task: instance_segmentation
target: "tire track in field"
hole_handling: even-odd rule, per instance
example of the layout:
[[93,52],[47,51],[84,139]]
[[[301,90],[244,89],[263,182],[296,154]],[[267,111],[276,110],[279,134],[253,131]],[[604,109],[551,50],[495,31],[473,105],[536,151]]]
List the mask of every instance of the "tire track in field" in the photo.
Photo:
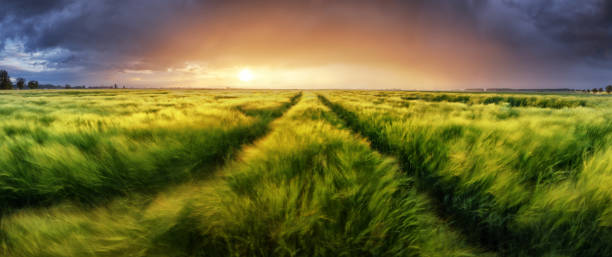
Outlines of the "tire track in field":
[[[472,219],[474,223],[473,226],[462,226],[447,222],[448,226],[455,228],[468,238],[469,238],[471,243],[479,248],[498,253],[503,256],[511,254],[493,244],[486,243],[486,238],[493,235],[480,231],[474,232],[474,228],[478,223],[482,224],[483,220],[474,220],[473,216],[467,217],[468,213],[454,213],[453,207],[442,204],[444,197],[452,193],[436,187],[437,188],[420,189],[433,198],[437,202],[434,202],[436,213],[441,220],[452,220],[453,218],[468,219]],[[347,110],[343,107],[328,100],[325,96],[318,94],[319,100],[341,119],[351,131],[367,139],[371,144],[372,148],[384,154],[396,157],[398,159],[401,171],[411,176],[415,176],[410,164],[406,157],[399,153],[394,152],[391,146],[386,142],[384,137],[376,137],[364,132],[364,128],[359,125],[358,118],[353,112]],[[502,239],[495,237],[491,240],[509,240],[513,243],[521,242],[520,238],[515,235],[508,235],[508,237]],[[426,181],[431,184],[435,184],[436,181]],[[417,179],[420,179],[417,175]]]
[[[72,228],[77,236],[71,234],[64,235],[68,238],[51,238],[54,247],[61,246],[70,249],[73,243],[79,247],[79,242],[83,237],[87,241],[86,245],[106,256],[123,256],[127,253],[138,252],[134,255],[141,256],[143,252],[153,251],[160,247],[155,240],[168,240],[171,244],[166,247],[189,246],[194,243],[193,237],[198,238],[194,234],[172,235],[178,238],[155,238],[162,231],[169,228],[171,233],[178,228],[171,227],[173,220],[183,218],[181,211],[192,199],[193,195],[210,194],[222,180],[218,173],[227,163],[231,162],[238,152],[243,151],[245,147],[268,135],[271,130],[270,124],[285,114],[301,100],[302,92],[291,97],[289,102],[283,104],[279,107],[262,112],[255,110],[245,115],[257,118],[257,124],[248,127],[252,130],[240,145],[231,148],[219,155],[217,162],[212,165],[201,165],[194,168],[194,179],[166,185],[147,192],[134,191],[128,195],[120,197],[114,197],[106,202],[93,206],[66,205],[62,204],[46,206],[34,205],[27,205],[28,209],[20,208],[0,213],[0,256],[24,256],[16,253],[20,250],[10,243],[15,231],[7,232],[3,230],[3,225],[10,224],[13,219],[33,219],[39,222],[44,221],[45,226],[29,230],[22,227],[19,231],[26,231],[27,241],[33,241],[42,240],[43,244],[36,244],[32,251],[44,252],[46,256],[48,250],[44,235],[49,230]],[[127,237],[121,242],[117,241],[110,247],[107,242],[114,241],[106,237],[107,233],[112,237]],[[152,248],[137,249],[146,244],[153,244]],[[82,222],[76,226],[71,219]],[[204,168],[210,172],[200,172]],[[80,240],[71,240],[76,237]],[[53,254],[47,254],[51,256],[58,256]]]
[[[64,201],[69,201],[87,206],[95,206],[116,198],[132,193],[155,193],[174,185],[187,181],[191,177],[197,179],[201,179],[210,175],[210,170],[215,170],[221,167],[235,156],[243,147],[252,143],[268,134],[270,130],[270,123],[281,116],[301,100],[302,92],[291,97],[289,101],[276,108],[260,111],[254,110],[250,113],[240,112],[255,119],[254,123],[247,126],[238,126],[216,136],[217,148],[199,155],[195,163],[188,164],[188,175],[181,177],[170,177],[159,180],[152,186],[145,183],[127,184],[130,188],[125,189],[120,186],[103,184],[94,188],[88,188],[92,194],[81,194],[70,191],[64,191],[53,194],[28,195],[10,194],[0,195],[0,218],[20,209],[31,207],[49,207]],[[162,170],[174,168],[177,164],[167,163],[156,169]],[[4,193],[0,189],[0,194]],[[195,149],[187,149],[193,151]]]
[[[185,215],[160,238],[172,246],[172,239],[187,234],[186,244],[179,242],[179,249],[189,255],[206,252],[212,256],[233,256],[230,252],[240,248],[240,256],[265,255],[274,252],[276,256],[313,256],[321,248],[331,247],[324,256],[346,255],[351,256],[397,256],[408,253],[414,254],[400,256],[430,256],[438,251],[450,254],[434,256],[495,256],[479,248],[473,247],[458,233],[448,227],[430,211],[430,202],[414,190],[412,182],[400,172],[393,158],[386,157],[372,148],[365,139],[344,126],[342,120],[318,100],[314,94],[308,92],[303,101],[271,126],[271,133],[246,150],[236,162],[219,173],[226,182],[212,183],[216,186],[227,183],[227,188],[221,187],[202,195],[185,208]],[[215,217],[236,217],[234,221],[215,220]],[[337,247],[344,243],[356,243],[350,246]],[[210,202],[216,202],[214,210],[210,208]],[[295,254],[282,254],[286,249]],[[323,239],[333,233],[338,235]],[[345,240],[342,244],[331,243]],[[443,242],[441,246],[431,246]],[[292,224],[290,229],[286,224]]]
[[[226,138],[240,138],[241,142],[235,147],[231,147],[226,151],[221,152],[214,158],[219,161],[211,166],[199,167],[202,168],[206,168],[209,170],[216,170],[224,165],[246,146],[252,144],[257,140],[269,134],[270,130],[270,124],[275,120],[281,117],[301,100],[302,92],[300,92],[290,98],[289,102],[282,104],[280,107],[271,109],[261,109],[245,110],[241,105],[234,108],[236,110],[247,116],[256,118],[257,120],[254,125],[237,130]],[[202,173],[199,175],[208,175]]]
[[[260,109],[246,110],[241,106],[236,106],[234,109],[242,113],[247,116],[257,118],[257,124],[244,128],[248,131],[241,131],[234,136],[240,136],[240,134],[247,134],[248,136],[242,140],[242,142],[237,146],[229,150],[216,157],[220,161],[211,167],[205,167],[211,170],[216,170],[223,166],[235,157],[236,153],[243,151],[244,147],[250,145],[269,134],[271,130],[270,125],[271,123],[281,117],[301,100],[303,94],[300,92],[290,98],[290,101],[277,108],[271,109]],[[205,176],[208,174],[201,174]]]

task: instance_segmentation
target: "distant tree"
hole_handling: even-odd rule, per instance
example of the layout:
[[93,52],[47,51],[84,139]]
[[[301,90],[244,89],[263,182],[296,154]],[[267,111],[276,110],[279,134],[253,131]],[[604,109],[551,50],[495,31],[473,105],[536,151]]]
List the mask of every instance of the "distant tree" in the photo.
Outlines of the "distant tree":
[[38,89],[39,85],[38,81],[36,81],[32,80],[34,81],[29,81],[27,85],[29,89]]
[[65,89],[71,89],[72,88],[70,84],[66,84],[65,87]]
[[5,70],[0,70],[0,89],[5,90],[13,89],[13,86],[7,71]]
[[25,79],[23,78],[17,78],[16,85],[18,89],[23,89],[25,86]]
[[593,88],[592,91],[594,94],[598,93],[598,89],[597,88]]
[[612,93],[612,85],[608,85],[607,87],[606,85],[606,91],[609,95],[610,94]]

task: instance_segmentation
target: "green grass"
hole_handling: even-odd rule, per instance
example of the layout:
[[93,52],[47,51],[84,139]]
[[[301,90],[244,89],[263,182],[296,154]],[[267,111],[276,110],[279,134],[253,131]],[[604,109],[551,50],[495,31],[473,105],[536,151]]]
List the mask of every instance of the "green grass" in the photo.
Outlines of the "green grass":
[[[268,122],[279,116],[298,100],[299,94],[291,99],[289,94],[275,98],[262,96],[270,107],[253,115],[247,116],[234,110],[235,106],[263,100],[250,96],[234,102],[221,102],[210,96],[191,95],[178,101],[181,92],[173,93],[174,99],[157,94],[138,96],[127,94],[111,99],[100,99],[104,94],[94,95],[76,91],[82,95],[93,96],[86,99],[76,99],[72,96],[57,96],[41,94],[41,98],[47,99],[45,108],[35,112],[29,108],[39,108],[41,100],[30,99],[22,100],[18,95],[2,96],[10,106],[23,106],[0,121],[0,136],[3,142],[0,146],[0,209],[4,211],[35,204],[50,204],[69,199],[88,204],[133,191],[154,191],[169,184],[184,181],[189,178],[209,172],[228,158],[242,145],[252,141],[266,133]],[[150,107],[163,106],[160,111],[150,113]],[[70,102],[67,108],[63,102]],[[37,113],[45,113],[44,117]]]
[[[110,202],[101,207],[85,209],[69,202],[42,209],[24,209],[4,218],[0,224],[3,232],[2,253],[6,256],[287,256],[466,256],[483,255],[482,251],[471,246],[430,211],[431,204],[427,197],[417,194],[410,179],[400,173],[394,160],[384,157],[372,150],[367,142],[359,138],[343,127],[343,123],[310,93],[280,119],[272,122],[270,134],[240,152],[236,159],[211,176],[168,188],[154,196],[134,194]],[[294,96],[293,103],[300,99]]]
[[370,91],[323,91],[319,92],[232,90],[40,90],[0,93],[0,256],[421,256],[612,256],[612,127],[612,99],[606,96]]
[[[611,196],[608,190],[606,170],[612,162],[604,155],[611,150],[612,118],[610,111],[604,108],[567,108],[555,111],[541,108],[515,109],[503,106],[471,105],[460,103],[442,103],[416,102],[406,107],[398,108],[397,100],[389,99],[389,103],[367,104],[374,96],[367,93],[344,94],[332,93],[324,101],[349,124],[352,129],[371,140],[376,149],[398,157],[405,172],[415,177],[420,189],[433,196],[449,218],[469,236],[488,248],[507,255],[532,256],[550,255],[589,256],[609,256],[612,252],[609,242],[612,234],[607,224]],[[498,113],[512,111],[516,114],[500,118]],[[593,101],[592,106],[601,104]],[[546,96],[553,98],[562,96]]]
[[[394,161],[383,157],[369,148],[368,144],[350,133],[333,125],[339,121],[311,95],[274,124],[274,131],[252,148],[246,150],[240,161],[232,164],[225,170],[227,187],[219,196],[218,204],[211,206],[209,196],[195,202],[186,209],[189,218],[181,219],[188,224],[179,223],[167,238],[174,239],[177,235],[196,234],[200,239],[196,245],[188,245],[195,255],[233,256],[419,256],[425,252],[430,256],[444,256],[476,253],[447,229],[434,231],[436,224],[425,210],[426,200],[416,194],[409,180],[398,172]],[[447,242],[431,242],[432,238],[446,237]]]
[[470,104],[490,104],[507,105],[511,107],[530,107],[549,108],[560,109],[564,108],[585,107],[592,104],[593,100],[589,100],[585,97],[568,96],[561,96],[539,95],[533,94],[529,95],[523,94],[476,94],[454,93],[409,93],[405,94],[402,94],[402,99],[408,101],[420,100],[432,102],[456,102]]

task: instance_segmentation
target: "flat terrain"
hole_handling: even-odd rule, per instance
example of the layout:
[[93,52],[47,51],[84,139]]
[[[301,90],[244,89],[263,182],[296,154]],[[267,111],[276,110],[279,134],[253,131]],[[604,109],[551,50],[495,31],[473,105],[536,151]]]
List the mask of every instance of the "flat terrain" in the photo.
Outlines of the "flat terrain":
[[481,93],[453,93],[376,91],[166,90],[36,90],[0,92],[0,256],[405,256],[612,256],[612,98],[606,95]]

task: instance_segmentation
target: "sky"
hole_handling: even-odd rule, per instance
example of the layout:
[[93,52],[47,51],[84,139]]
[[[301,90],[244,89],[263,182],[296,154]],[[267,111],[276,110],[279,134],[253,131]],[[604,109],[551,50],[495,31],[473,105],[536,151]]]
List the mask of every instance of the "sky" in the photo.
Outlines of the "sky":
[[[10,75],[47,83],[95,86],[117,84],[128,87],[241,88],[311,88],[451,90],[473,88],[597,88],[612,84],[612,0],[305,0],[301,1],[203,0],[0,0],[0,69],[8,70]],[[246,70],[252,75],[251,81],[241,81],[239,75]]]

